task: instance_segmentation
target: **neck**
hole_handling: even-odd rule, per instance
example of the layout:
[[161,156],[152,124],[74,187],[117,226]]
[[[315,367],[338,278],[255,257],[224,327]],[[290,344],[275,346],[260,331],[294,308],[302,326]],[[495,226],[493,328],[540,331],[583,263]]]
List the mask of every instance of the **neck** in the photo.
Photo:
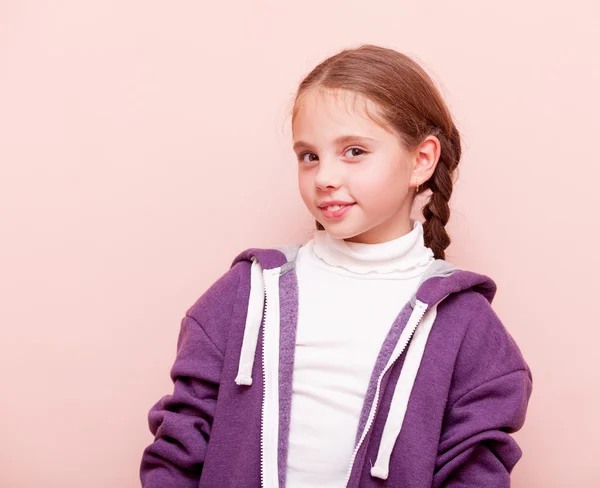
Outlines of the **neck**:
[[410,276],[423,271],[434,259],[432,250],[424,245],[422,223],[411,219],[411,230],[401,236],[384,242],[372,243],[357,242],[334,238],[325,231],[315,231],[313,246],[314,253],[323,265],[355,274],[372,277],[380,276],[398,278]]

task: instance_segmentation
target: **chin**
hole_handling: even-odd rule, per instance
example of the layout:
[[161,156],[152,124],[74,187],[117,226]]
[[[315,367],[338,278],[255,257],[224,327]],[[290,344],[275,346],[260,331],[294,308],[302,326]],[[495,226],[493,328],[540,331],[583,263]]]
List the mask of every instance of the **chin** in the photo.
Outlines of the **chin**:
[[354,226],[349,226],[341,223],[330,225],[325,224],[321,223],[330,236],[336,239],[349,239],[354,238],[367,231],[362,229],[358,229]]

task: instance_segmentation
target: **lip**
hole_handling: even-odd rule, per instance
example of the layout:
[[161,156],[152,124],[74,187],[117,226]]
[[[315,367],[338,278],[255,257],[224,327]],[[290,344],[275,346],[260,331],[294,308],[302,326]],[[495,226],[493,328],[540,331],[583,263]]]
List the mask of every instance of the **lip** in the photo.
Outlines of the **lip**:
[[[352,203],[336,201],[337,202],[327,202],[319,206],[320,211],[326,219],[340,219],[353,207],[355,203]],[[326,207],[330,205],[339,205],[341,208],[335,211],[328,211]]]
[[335,200],[331,201],[325,201],[317,206],[321,209],[325,208],[329,206],[337,205],[344,206],[350,206],[356,203],[357,202],[347,202],[338,200]]

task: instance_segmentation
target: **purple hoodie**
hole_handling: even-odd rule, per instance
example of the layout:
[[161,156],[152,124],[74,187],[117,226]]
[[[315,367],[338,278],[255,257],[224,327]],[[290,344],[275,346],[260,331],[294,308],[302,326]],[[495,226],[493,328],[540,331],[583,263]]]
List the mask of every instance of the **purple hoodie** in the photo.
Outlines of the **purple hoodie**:
[[[523,453],[510,434],[522,428],[532,388],[532,374],[518,347],[490,305],[497,289],[491,277],[456,268],[445,260],[436,259],[422,276],[416,293],[400,308],[376,359],[361,414],[354,453],[348,467],[347,487],[462,488],[469,487],[502,488],[510,486],[510,473]],[[183,318],[177,346],[177,355],[171,373],[175,391],[159,400],[149,412],[149,426],[156,439],[144,450],[140,471],[143,488],[193,488],[285,488],[298,299],[295,261],[299,245],[278,249],[251,249],[239,254],[228,271],[200,297]]]

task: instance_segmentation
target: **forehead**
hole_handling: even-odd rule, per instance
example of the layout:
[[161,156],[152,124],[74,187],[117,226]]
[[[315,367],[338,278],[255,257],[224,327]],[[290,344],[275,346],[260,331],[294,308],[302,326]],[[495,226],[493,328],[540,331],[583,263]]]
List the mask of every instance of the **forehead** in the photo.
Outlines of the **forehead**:
[[292,116],[292,130],[295,136],[301,133],[319,132],[322,136],[324,132],[360,132],[366,135],[376,136],[390,133],[383,123],[380,108],[371,100],[359,93],[347,90],[322,88],[311,88],[297,99]]

